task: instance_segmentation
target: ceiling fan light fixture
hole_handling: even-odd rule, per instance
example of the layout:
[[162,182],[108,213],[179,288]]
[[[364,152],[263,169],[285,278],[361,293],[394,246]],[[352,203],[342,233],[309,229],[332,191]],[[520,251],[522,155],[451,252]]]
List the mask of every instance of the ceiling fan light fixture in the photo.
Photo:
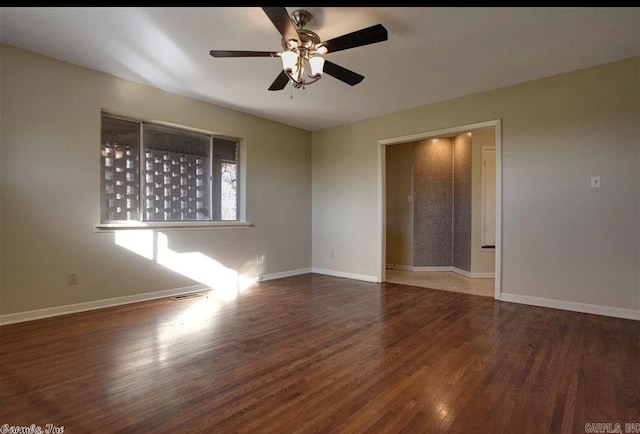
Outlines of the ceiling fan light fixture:
[[297,54],[293,51],[284,51],[281,55],[282,62],[283,66],[283,70],[287,72],[292,72],[297,68],[298,58]]
[[281,42],[283,51],[278,52],[270,51],[211,50],[210,55],[214,57],[281,57],[283,70],[279,74],[268,89],[270,91],[283,90],[290,81],[294,88],[303,88],[318,81],[324,76],[324,72],[348,85],[353,86],[361,82],[365,77],[350,70],[325,59],[326,54],[388,40],[387,31],[382,24],[372,26],[326,40],[322,40],[315,32],[304,28],[312,18],[312,14],[304,10],[296,10],[290,15],[285,7],[263,7],[262,9],[282,37]]
[[309,64],[311,69],[311,73],[312,77],[320,77],[322,76],[325,59],[320,55],[315,55],[309,59]]

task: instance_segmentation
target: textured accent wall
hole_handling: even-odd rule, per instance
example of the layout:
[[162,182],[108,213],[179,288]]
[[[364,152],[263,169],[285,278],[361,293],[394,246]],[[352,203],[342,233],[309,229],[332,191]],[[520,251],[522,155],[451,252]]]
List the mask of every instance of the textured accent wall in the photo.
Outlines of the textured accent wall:
[[413,179],[414,205],[413,266],[451,266],[471,272],[471,190],[472,184],[471,137],[465,133],[451,139],[441,138],[421,141],[413,143],[414,175]]
[[452,144],[450,139],[433,139],[415,142],[414,147],[414,183],[413,187],[414,195],[414,266],[451,266],[452,258]]
[[453,231],[452,264],[455,267],[466,271],[471,272],[471,239],[472,217],[471,197],[472,181],[471,137],[467,134],[461,134],[453,138]]

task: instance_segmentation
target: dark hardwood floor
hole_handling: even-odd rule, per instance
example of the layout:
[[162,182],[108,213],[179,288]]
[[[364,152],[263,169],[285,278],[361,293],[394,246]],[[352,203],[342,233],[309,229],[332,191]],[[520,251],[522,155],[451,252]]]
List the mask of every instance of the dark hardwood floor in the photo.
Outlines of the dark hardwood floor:
[[180,300],[164,299],[28,322],[0,327],[0,426],[54,425],[69,433],[441,433],[584,433],[586,423],[621,423],[640,423],[640,322],[501,302],[486,297],[392,284],[378,284],[311,274],[260,283],[237,296],[219,293]]

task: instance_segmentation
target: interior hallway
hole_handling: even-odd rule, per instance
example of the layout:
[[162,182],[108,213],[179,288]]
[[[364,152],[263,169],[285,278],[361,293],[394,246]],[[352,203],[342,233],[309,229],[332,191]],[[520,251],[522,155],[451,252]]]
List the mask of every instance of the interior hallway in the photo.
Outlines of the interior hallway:
[[386,269],[386,282],[450,291],[483,296],[493,297],[495,293],[495,279],[491,278],[469,278],[454,272],[447,271],[443,272],[409,271],[393,269]]

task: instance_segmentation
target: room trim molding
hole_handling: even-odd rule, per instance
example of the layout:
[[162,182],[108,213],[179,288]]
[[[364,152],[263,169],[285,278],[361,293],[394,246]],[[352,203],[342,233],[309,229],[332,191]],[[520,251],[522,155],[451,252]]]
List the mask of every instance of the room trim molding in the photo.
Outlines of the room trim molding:
[[362,275],[353,273],[345,272],[334,270],[325,269],[313,267],[311,270],[312,273],[314,273],[332,276],[364,281],[376,283],[379,283],[378,277],[374,276]]
[[262,275],[261,279],[258,277],[254,278],[255,281],[264,281],[282,278],[311,273],[311,268],[305,268],[303,269],[299,269],[273,273],[267,274]]
[[[202,284],[190,286],[119,297],[47,308],[15,313],[0,315],[0,326],[69,314],[94,310],[128,304],[165,298],[207,290],[212,287]],[[306,268],[266,274],[262,275],[262,280],[257,276],[250,279],[257,282],[310,273],[311,268]]]
[[441,129],[422,132],[408,135],[379,139],[377,141],[377,205],[378,210],[377,217],[378,234],[376,246],[377,262],[377,281],[385,281],[386,245],[386,163],[385,146],[427,139],[443,135],[466,132],[470,130],[488,127],[494,127],[496,158],[496,236],[494,250],[495,254],[494,285],[494,299],[501,300],[502,284],[501,278],[502,274],[502,202],[502,119],[494,119],[486,121]]
[[502,293],[500,301],[550,308],[565,310],[584,313],[600,315],[640,321],[640,310],[629,309],[575,302],[514,294]]
[[134,303],[159,299],[196,292],[209,289],[207,285],[200,284],[191,286],[158,291],[93,301],[53,307],[9,314],[0,315],[0,326],[16,323],[52,317],[81,312]]
[[452,271],[466,277],[473,278],[494,278],[496,273],[492,272],[469,272],[465,270],[457,268],[458,267],[452,267],[453,269]]

